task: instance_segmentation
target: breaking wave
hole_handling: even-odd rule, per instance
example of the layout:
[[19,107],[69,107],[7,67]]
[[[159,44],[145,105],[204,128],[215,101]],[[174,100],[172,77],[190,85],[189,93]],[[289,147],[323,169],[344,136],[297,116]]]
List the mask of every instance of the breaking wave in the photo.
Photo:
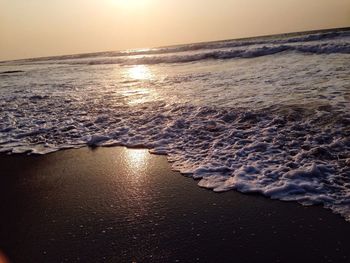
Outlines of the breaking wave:
[[[0,152],[15,153],[32,153],[43,154],[61,149],[84,146],[110,146],[147,147],[152,153],[166,154],[174,169],[199,180],[199,186],[212,189],[217,192],[233,189],[246,193],[259,193],[271,198],[289,201],[293,200],[305,205],[320,204],[342,215],[350,221],[350,114],[345,114],[333,116],[328,113],[317,114],[310,118],[308,114],[300,114],[300,111],[290,110],[288,114],[264,111],[260,112],[227,108],[223,109],[182,105],[149,104],[138,107],[118,107],[107,109],[102,113],[90,111],[99,105],[90,105],[80,108],[68,103],[67,112],[63,114],[49,114],[47,107],[43,106],[40,110],[46,110],[44,122],[35,112],[23,114],[26,106],[17,109],[16,118],[12,118],[10,114],[1,118],[0,133],[7,135],[2,137],[0,144]],[[37,96],[29,99],[33,101],[47,101],[48,97]]]
[[151,56],[141,56],[122,58],[116,58],[110,57],[91,60],[83,60],[65,61],[64,64],[77,65],[90,65],[113,64],[129,65],[144,64],[149,65],[165,63],[183,63],[194,62],[204,60],[221,60],[239,58],[253,58],[275,54],[283,52],[297,52],[307,54],[350,54],[350,43],[339,43],[335,44],[329,43],[324,44],[310,45],[289,45],[267,46],[257,47],[245,49],[221,50],[215,50],[206,52],[202,52],[186,54]]

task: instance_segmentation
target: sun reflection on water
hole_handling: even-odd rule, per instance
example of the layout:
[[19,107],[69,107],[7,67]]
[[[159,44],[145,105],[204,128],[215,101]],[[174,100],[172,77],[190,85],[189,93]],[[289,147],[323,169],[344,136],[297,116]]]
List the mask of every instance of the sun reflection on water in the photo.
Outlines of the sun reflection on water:
[[149,155],[147,150],[143,149],[126,149],[125,152],[126,162],[128,166],[133,172],[133,173],[137,175],[142,173],[139,173],[147,168]]
[[124,81],[129,82],[129,83],[125,88],[122,94],[126,100],[129,105],[136,105],[144,103],[149,102],[155,101],[157,97],[157,93],[155,91],[152,87],[152,83],[150,81],[154,79],[154,74],[148,66],[144,65],[136,65],[131,67],[127,67],[124,72]]
[[127,73],[130,79],[137,80],[148,80],[152,79],[153,75],[149,68],[147,66],[143,65],[136,65],[130,68],[129,68]]

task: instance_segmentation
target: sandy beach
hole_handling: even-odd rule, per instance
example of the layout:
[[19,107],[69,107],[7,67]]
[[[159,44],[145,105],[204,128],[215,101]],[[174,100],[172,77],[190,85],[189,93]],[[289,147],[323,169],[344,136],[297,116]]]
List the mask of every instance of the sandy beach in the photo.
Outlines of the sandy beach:
[[298,204],[270,200],[261,196],[243,194],[232,191],[219,194],[198,187],[197,182],[172,171],[169,164],[164,156],[150,155],[147,150],[115,147],[90,149],[66,150],[42,156],[9,155],[1,155],[0,192],[0,208],[2,212],[0,227],[0,248],[13,262],[192,262],[349,262],[350,224],[340,217],[321,207],[304,207]]

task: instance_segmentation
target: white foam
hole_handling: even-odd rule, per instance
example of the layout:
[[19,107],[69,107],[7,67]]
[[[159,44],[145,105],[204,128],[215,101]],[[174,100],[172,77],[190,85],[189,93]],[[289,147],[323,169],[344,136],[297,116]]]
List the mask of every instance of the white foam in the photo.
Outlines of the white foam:
[[[209,188],[218,192],[233,189],[246,193],[254,192],[276,199],[289,201],[294,200],[304,204],[322,204],[339,212],[346,217],[350,214],[347,205],[342,205],[349,202],[350,186],[349,170],[345,163],[349,160],[344,158],[349,155],[349,144],[344,136],[344,128],[339,127],[329,130],[316,125],[311,127],[302,121],[287,121],[282,125],[276,125],[277,119],[281,122],[281,116],[275,116],[271,114],[234,111],[230,112],[237,117],[229,122],[221,121],[226,111],[201,107],[151,105],[147,108],[130,108],[126,111],[116,111],[105,118],[97,117],[95,123],[106,128],[104,133],[94,125],[84,126],[84,121],[72,127],[85,127],[81,129],[60,129],[50,133],[14,131],[10,137],[16,137],[16,144],[3,142],[0,148],[4,152],[45,154],[80,142],[90,146],[105,146],[116,145],[149,147],[153,153],[166,154],[174,169],[199,180],[199,186]],[[292,128],[297,124],[306,127],[302,136]],[[319,136],[328,136],[330,140],[320,144],[318,140]],[[113,125],[113,118],[122,120]],[[342,159],[333,158],[340,155],[345,157]],[[318,134],[310,138],[309,134]],[[41,144],[30,143],[36,141]],[[49,144],[42,141],[51,141]],[[321,145],[323,150],[319,150]]]

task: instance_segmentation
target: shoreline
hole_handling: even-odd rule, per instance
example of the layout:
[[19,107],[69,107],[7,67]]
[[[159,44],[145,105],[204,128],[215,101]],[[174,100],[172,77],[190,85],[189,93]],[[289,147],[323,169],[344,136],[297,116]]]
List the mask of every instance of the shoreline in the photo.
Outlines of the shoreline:
[[350,224],[341,217],[324,208],[315,206],[304,207],[294,202],[285,202],[269,199],[260,195],[244,194],[234,191],[218,193],[199,187],[189,178],[171,170],[166,156],[150,155],[146,149],[117,147],[100,147],[92,149],[84,147],[79,149],[64,150],[45,155],[10,155],[0,154],[1,171],[0,180],[0,208],[3,213],[0,225],[0,248],[12,262],[197,262],[263,262],[347,262],[350,258],[350,252],[347,245],[350,241]]

